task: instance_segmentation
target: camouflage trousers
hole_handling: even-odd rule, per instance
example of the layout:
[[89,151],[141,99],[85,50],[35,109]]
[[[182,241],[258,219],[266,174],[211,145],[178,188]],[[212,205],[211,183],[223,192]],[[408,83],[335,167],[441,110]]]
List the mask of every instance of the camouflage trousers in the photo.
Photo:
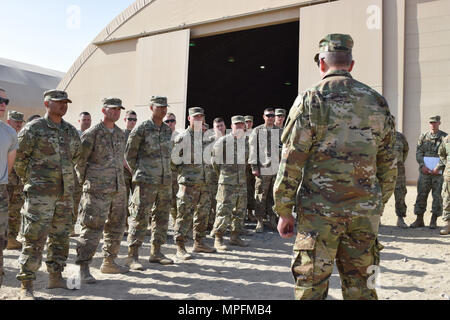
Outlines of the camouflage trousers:
[[256,209],[255,200],[255,177],[252,172],[251,167],[252,166],[248,166],[247,169],[246,173],[246,177],[247,181],[246,180],[247,188],[247,209],[250,210],[254,210]]
[[264,217],[269,216],[275,215],[272,208],[274,204],[273,193],[273,186],[276,179],[276,175],[269,176],[265,176],[261,175],[261,176],[255,178],[255,217],[261,217],[266,218]]
[[[74,203],[73,210],[72,220],[73,228],[77,222],[79,210],[79,206],[82,194],[82,186],[79,184],[78,179],[74,179],[74,188],[73,199]],[[76,173],[74,173],[75,178],[76,177]]]
[[405,199],[407,193],[406,182],[405,168],[403,167],[398,166],[398,174],[395,187],[394,193],[395,201],[395,205],[396,215],[399,217],[406,217],[407,208],[406,204]]
[[90,263],[98,247],[102,234],[104,235],[104,242],[102,250],[105,258],[116,258],[119,251],[122,238],[125,230],[126,217],[126,196],[124,192],[106,193],[92,193],[84,192],[80,204],[80,214],[81,232],[77,248],[77,255],[76,264],[80,264],[86,262]]
[[344,299],[377,299],[376,290],[369,288],[368,283],[372,274],[369,267],[379,265],[380,257],[379,252],[382,248],[377,239],[380,217],[379,215],[342,218],[333,218],[311,214],[299,214],[298,231],[294,246],[291,268],[295,282],[295,299],[300,300],[326,299],[328,292],[329,280],[332,273],[335,259],[340,274],[342,290]]
[[165,243],[167,238],[168,224],[171,204],[172,190],[170,185],[154,185],[142,183],[133,184],[133,193],[129,207],[130,213],[128,236],[129,247],[140,247],[144,240],[148,224],[150,222],[152,231],[151,242],[152,246],[157,245],[161,245]]
[[[3,276],[3,251],[6,246],[7,239],[8,217],[8,194],[6,185],[0,185],[0,278],[4,277]],[[1,280],[0,285],[1,287]]]
[[427,205],[427,200],[430,190],[432,191],[432,198],[433,198],[431,211],[433,215],[440,216],[442,215],[442,194],[443,175],[436,176],[430,175],[425,175],[421,173],[420,174],[417,186],[417,196],[414,209],[414,213],[417,215],[422,215],[425,213]]
[[9,196],[8,220],[8,239],[14,238],[15,239],[18,235],[20,229],[21,223],[21,216],[20,211],[24,203],[23,194],[23,185],[18,186],[8,186],[7,188]]
[[210,197],[211,207],[209,214],[208,223],[208,227],[212,228],[214,224],[216,215],[217,200],[216,199],[218,187],[218,183],[214,183],[216,184],[209,184],[207,185],[208,191]]
[[174,222],[175,223],[176,223],[177,217],[177,196],[179,188],[178,182],[177,179],[177,173],[172,171],[172,183],[171,188],[172,186],[172,191],[171,206],[170,213]]
[[19,273],[16,277],[19,281],[36,279],[36,271],[40,268],[42,261],[43,250],[48,238],[47,255],[46,263],[48,272],[62,272],[66,266],[69,250],[69,234],[72,228],[73,195],[63,195],[59,196],[28,194],[24,191],[25,201],[21,211],[22,221],[20,235],[22,239],[22,252],[19,258]]
[[247,207],[247,194],[245,185],[227,185],[219,184],[216,199],[217,200],[216,215],[214,226],[214,233],[222,235],[226,232],[228,226],[231,224],[231,232],[239,232],[244,224],[244,220]]
[[205,237],[208,225],[208,221],[211,205],[210,193],[208,192],[208,188],[206,184],[200,184],[196,185],[179,185],[179,190],[177,194],[177,205],[178,211],[174,233],[174,241],[184,243],[186,240],[187,235],[190,230],[191,224],[193,221],[193,234],[195,240],[199,240]]
[[444,181],[443,186],[442,192],[443,204],[443,215],[442,219],[445,221],[450,221],[450,181]]
[[129,170],[124,169],[124,177],[126,189],[126,209],[127,217],[131,216],[130,215],[129,209],[130,199],[130,194],[132,194],[132,175],[127,171]]

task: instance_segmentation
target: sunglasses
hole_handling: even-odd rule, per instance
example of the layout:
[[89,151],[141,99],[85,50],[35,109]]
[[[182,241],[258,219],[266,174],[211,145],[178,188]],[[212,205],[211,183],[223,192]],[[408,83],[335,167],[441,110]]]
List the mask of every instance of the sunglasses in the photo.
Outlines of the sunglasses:
[[5,104],[7,106],[9,103],[9,99],[7,99],[0,97],[0,104]]
[[132,121],[136,122],[138,120],[135,118],[127,118],[128,121]]
[[167,120],[166,119],[165,123],[173,123],[177,120],[171,119]]
[[275,114],[265,114],[266,117],[270,118],[274,118],[275,116]]

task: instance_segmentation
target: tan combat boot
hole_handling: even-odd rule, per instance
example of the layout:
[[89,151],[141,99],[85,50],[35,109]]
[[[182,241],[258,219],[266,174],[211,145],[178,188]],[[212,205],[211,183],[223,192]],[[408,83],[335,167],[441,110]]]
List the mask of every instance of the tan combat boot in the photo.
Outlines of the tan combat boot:
[[170,265],[174,263],[173,260],[170,259],[163,255],[160,250],[160,245],[155,245],[157,244],[153,245],[152,244],[149,261],[151,263],[159,263],[163,265]]
[[177,241],[177,249],[176,258],[179,260],[184,261],[192,259],[192,255],[191,255],[186,251],[184,242],[182,241]]
[[239,238],[239,233],[237,232],[232,232],[230,239],[230,245],[242,247],[248,247],[249,245],[248,243]]
[[21,250],[22,248],[22,244],[14,238],[8,238],[6,249],[7,250]]
[[402,217],[398,217],[397,220],[397,227],[404,228],[404,229],[409,227],[407,225],[404,221],[404,218]]
[[67,283],[63,278],[61,272],[53,272],[49,273],[49,278],[48,282],[47,289],[58,289],[56,288],[68,289],[67,284]]
[[80,273],[81,283],[86,284],[92,284],[96,283],[96,279],[92,276],[90,272],[89,265],[87,262],[84,262],[80,264]]
[[438,216],[433,214],[431,218],[429,228],[432,229],[436,229],[437,227],[437,220]]
[[255,232],[258,233],[262,233],[264,229],[263,218],[263,217],[258,216],[257,219],[257,225],[255,229]]
[[217,249],[210,247],[203,242],[203,238],[199,238],[195,240],[194,245],[193,252],[200,253],[215,253]]
[[144,269],[143,265],[140,263],[139,262],[139,257],[138,252],[139,248],[137,247],[129,247],[128,250],[128,257],[126,261],[126,265],[128,266],[130,270],[136,270],[143,271]]
[[425,226],[423,218],[423,214],[421,215],[417,215],[416,221],[412,224],[411,223],[410,228],[416,228],[423,227]]
[[33,281],[31,280],[22,280],[24,281],[21,281],[20,300],[36,300],[34,296],[33,289]]
[[222,235],[216,233],[215,236],[214,248],[219,252],[221,252],[228,251],[229,249],[224,243]]
[[447,224],[446,225],[444,228],[440,230],[440,234],[442,235],[446,235],[450,234],[450,220],[446,221]]
[[111,257],[107,257],[103,259],[103,262],[101,266],[100,271],[105,274],[123,274],[128,272],[129,270],[127,267],[121,266],[115,263],[114,259]]

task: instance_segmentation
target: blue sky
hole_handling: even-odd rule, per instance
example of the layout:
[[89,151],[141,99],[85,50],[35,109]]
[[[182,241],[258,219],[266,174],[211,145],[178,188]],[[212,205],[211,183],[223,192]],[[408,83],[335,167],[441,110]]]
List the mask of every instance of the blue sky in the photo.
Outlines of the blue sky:
[[0,22],[0,57],[32,64],[51,69],[66,72],[81,53],[87,46],[107,24],[125,9],[135,1],[132,0],[20,0],[0,0],[0,11],[2,15]]

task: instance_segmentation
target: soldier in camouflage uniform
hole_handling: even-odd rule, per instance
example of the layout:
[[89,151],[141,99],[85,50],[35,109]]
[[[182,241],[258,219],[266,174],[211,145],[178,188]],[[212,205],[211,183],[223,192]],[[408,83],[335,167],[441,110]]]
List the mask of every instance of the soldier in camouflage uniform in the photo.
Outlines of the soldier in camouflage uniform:
[[[17,175],[14,168],[9,176],[7,189],[9,197],[9,206],[8,213],[9,211],[8,228],[8,241],[6,250],[19,250],[23,247],[20,242],[16,240],[20,229],[21,219],[20,211],[24,203],[23,196],[23,184]],[[7,122],[17,133],[21,130],[24,123],[24,114],[16,111],[9,111]]]
[[138,262],[138,251],[143,243],[149,221],[151,222],[151,248],[149,262],[154,263],[159,263],[164,265],[173,264],[173,260],[166,257],[161,253],[161,246],[166,242],[172,195],[171,181],[171,156],[172,146],[171,142],[172,130],[162,121],[167,113],[167,97],[153,96],[150,103],[150,108],[152,112],[152,118],[142,123],[133,130],[128,139],[125,156],[128,163],[133,173],[133,193],[130,206],[130,215],[128,235],[128,266],[133,270],[143,270],[143,265]]
[[[4,274],[3,267],[3,251],[7,241],[8,221],[8,190],[7,192],[8,177],[12,170],[18,146],[17,134],[16,134],[15,130],[2,121],[0,119],[0,287],[1,289]],[[3,118],[6,108],[9,103],[5,90],[0,88],[0,118]]]
[[435,116],[430,118],[429,122],[430,126],[430,131],[422,134],[419,138],[416,153],[416,159],[419,165],[419,179],[417,185],[417,195],[414,212],[417,216],[416,221],[409,227],[414,228],[423,227],[425,226],[423,218],[426,209],[429,192],[432,191],[433,202],[431,211],[432,215],[429,227],[434,230],[437,226],[437,218],[442,215],[442,190],[443,178],[442,173],[434,173],[431,171],[435,168],[426,168],[424,157],[439,158],[438,151],[443,139],[447,134],[439,129],[441,117],[439,116]]
[[[177,169],[172,166],[171,171],[172,169],[172,196],[170,213],[173,221],[173,225],[174,227],[176,222],[177,216],[177,201],[176,197],[179,189],[177,178],[178,178],[176,170]],[[167,113],[167,114],[164,119],[164,122],[169,126],[172,131],[172,137],[171,142],[173,147],[174,142],[179,133],[176,129],[176,117],[174,113]]]
[[44,117],[27,124],[18,135],[19,146],[15,168],[17,174],[25,184],[24,189],[25,202],[21,212],[22,217],[21,234],[23,247],[19,260],[19,272],[16,278],[22,282],[22,296],[33,298],[33,282],[36,278],[36,271],[40,268],[42,257],[42,252],[48,237],[47,268],[49,275],[48,288],[66,288],[66,283],[62,278],[62,272],[65,266],[69,251],[69,234],[72,227],[73,196],[75,179],[74,172],[74,167],[78,160],[80,152],[80,139],[75,127],[66,122],[62,118],[66,113],[70,101],[65,91],[51,90],[44,93],[44,102],[47,112]]
[[440,161],[438,166],[435,170],[435,174],[441,171],[445,172],[443,173],[444,181],[442,190],[443,204],[443,219],[446,224],[444,228],[440,230],[440,235],[446,235],[450,234],[450,136],[446,136],[443,140],[439,149],[438,154],[439,152]]
[[[210,161],[205,161],[205,170],[206,180],[208,192],[210,197],[211,207],[208,219],[208,226],[207,230],[212,231],[214,223],[215,218],[216,202],[215,198],[216,198],[218,183],[218,178],[216,173]],[[213,146],[218,139],[214,133],[211,134],[212,129],[204,134],[204,147],[210,151],[209,155],[211,158],[211,154]]]
[[239,237],[245,216],[247,205],[246,174],[246,169],[248,157],[245,130],[245,121],[243,116],[235,116],[231,118],[232,126],[232,132],[229,134],[220,138],[214,145],[212,163],[218,177],[219,186],[216,198],[217,202],[216,215],[214,226],[212,233],[215,237],[214,247],[219,251],[223,252],[229,249],[223,242],[223,236],[231,221],[231,232],[230,245],[245,247],[249,245]]
[[200,252],[211,253],[217,251],[203,243],[208,223],[208,219],[211,205],[210,196],[206,182],[206,171],[203,159],[203,133],[204,109],[197,107],[195,108],[190,108],[188,118],[190,125],[185,131],[179,134],[175,140],[174,149],[178,159],[173,158],[178,177],[179,190],[177,194],[177,218],[174,233],[174,239],[177,245],[177,252],[176,257],[180,260],[187,260],[193,257],[186,252],[185,243],[193,219],[194,248],[192,252]]
[[252,168],[252,172],[255,177],[255,198],[256,208],[255,213],[257,220],[257,225],[255,231],[259,233],[263,232],[263,219],[267,217],[271,228],[276,231],[277,219],[272,209],[273,205],[273,185],[275,180],[279,162],[280,132],[279,128],[274,125],[275,117],[275,110],[272,108],[267,108],[264,112],[264,124],[253,129],[249,139],[250,151],[250,158],[249,162]]
[[284,123],[286,118],[287,112],[285,109],[279,108],[280,109],[275,109],[275,126],[279,127],[281,130],[281,135],[284,129]]
[[[255,219],[254,214],[254,210],[256,209],[255,198],[255,176],[253,175],[251,165],[247,165],[246,178],[247,176],[247,215],[249,220]],[[247,140],[249,140],[251,134],[253,129],[254,117],[249,115],[244,117],[246,124],[246,132]]]
[[[133,130],[137,123],[137,116],[136,112],[132,110],[128,110],[126,113],[126,116],[124,120],[125,121],[125,125],[126,127],[124,131],[125,137],[125,146],[126,144],[129,136],[132,130]],[[128,166],[124,166],[124,176],[126,188],[126,206],[127,218],[130,216],[129,209],[129,201],[130,195],[132,192],[132,172],[130,172],[130,168]],[[128,220],[127,220],[126,221],[126,232],[128,229]]]
[[406,228],[408,227],[404,221],[404,217],[406,217],[407,205],[406,207],[405,199],[407,192],[406,184],[405,163],[409,150],[409,146],[407,141],[404,135],[397,131],[396,136],[394,150],[395,154],[396,154],[398,174],[394,192],[395,202],[395,208],[397,217],[397,226],[402,228]]
[[125,133],[114,124],[120,119],[120,113],[123,108],[121,99],[115,98],[108,98],[103,100],[103,120],[98,124],[84,132],[81,138],[81,155],[75,168],[77,173],[80,184],[83,188],[83,194],[81,199],[80,216],[81,232],[77,248],[76,264],[80,266],[81,279],[83,283],[96,283],[95,278],[90,274],[89,265],[96,251],[103,232],[104,236],[103,250],[104,258],[100,269],[102,273],[113,274],[126,273],[129,269],[118,265],[114,261],[118,254],[126,223],[126,188],[124,178]]
[[292,271],[295,281],[295,299],[326,299],[330,280],[335,260],[340,274],[344,299],[377,299],[376,290],[369,287],[368,282],[371,272],[368,268],[379,263],[379,251],[381,247],[377,240],[380,218],[385,204],[394,191],[397,172],[394,152],[395,128],[386,100],[374,90],[352,78],[350,73],[354,64],[351,53],[354,42],[349,35],[333,34],[326,36],[320,43],[320,52],[315,59],[319,66],[322,81],[299,96],[291,109],[283,137],[283,156],[274,189],[275,205],[274,209],[280,216],[278,228],[281,238],[293,237],[295,223],[292,213],[297,191],[300,187],[297,208],[298,223],[292,265]]

